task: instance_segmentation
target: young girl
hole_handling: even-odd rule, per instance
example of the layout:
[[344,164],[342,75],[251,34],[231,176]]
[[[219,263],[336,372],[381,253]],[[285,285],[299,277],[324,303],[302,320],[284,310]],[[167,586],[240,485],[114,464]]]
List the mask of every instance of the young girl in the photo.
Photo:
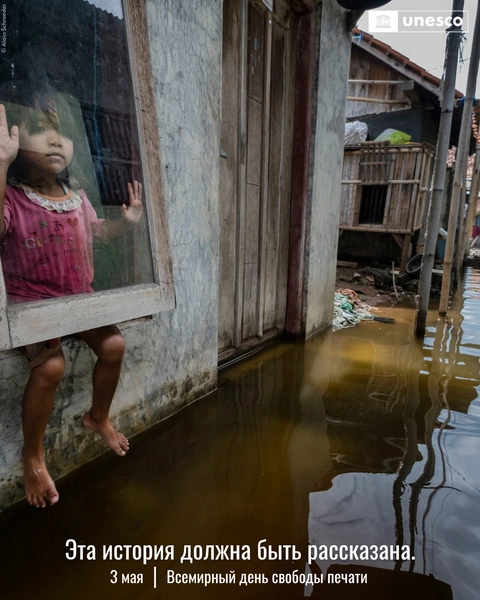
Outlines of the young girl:
[[[82,293],[92,292],[93,268],[92,238],[100,238],[106,241],[140,222],[143,212],[141,184],[136,181],[128,186],[129,207],[122,205],[122,219],[115,221],[99,219],[83,191],[75,192],[68,185],[68,166],[72,160],[74,149],[68,112],[61,111],[61,98],[49,92],[36,96],[28,107],[16,106],[8,130],[5,106],[0,105],[0,247],[4,277],[9,302],[25,302]],[[30,363],[31,371],[24,393],[22,416],[24,443],[22,454],[27,502],[37,507],[55,504],[60,497],[45,466],[43,455],[43,438],[57,387],[64,373],[65,361],[59,338],[25,347],[24,351]],[[128,440],[113,428],[108,417],[110,406],[118,383],[124,351],[124,341],[117,326],[107,326],[76,334],[85,341],[97,356],[93,374],[93,395],[91,408],[82,418],[83,425],[101,435],[108,446],[121,457],[128,451]]]

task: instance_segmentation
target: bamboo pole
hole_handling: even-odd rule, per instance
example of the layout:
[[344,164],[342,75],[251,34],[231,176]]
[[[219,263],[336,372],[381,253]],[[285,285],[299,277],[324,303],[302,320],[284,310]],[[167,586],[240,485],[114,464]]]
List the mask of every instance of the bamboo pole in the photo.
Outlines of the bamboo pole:
[[461,255],[461,259],[460,270],[464,265],[464,263],[469,253],[469,247],[468,242],[471,236],[473,227],[473,223],[475,218],[475,206],[473,202],[470,202],[470,196],[472,193],[472,189],[470,192],[466,214],[462,238],[462,242],[460,248]]
[[357,102],[376,103],[381,104],[400,105],[409,104],[409,100],[397,100],[377,98],[363,97],[351,96],[347,96],[347,101]]
[[461,239],[458,240],[458,245],[457,252],[459,252],[459,259],[457,268],[457,278],[462,267],[468,255],[468,249],[467,244],[471,234],[475,217],[475,212],[477,204],[478,192],[478,182],[480,162],[480,146],[477,146],[475,156],[473,174],[464,223],[460,229],[462,233]]
[[352,79],[348,79],[348,83],[358,84],[381,85],[399,85],[408,83],[408,81],[402,80],[378,80]]
[[[459,50],[462,34],[460,27],[451,27],[447,36],[447,42],[445,64],[445,77],[442,95],[442,109],[436,151],[436,155],[433,179],[433,190],[428,213],[425,245],[419,287],[419,301],[415,323],[415,335],[424,337],[426,328],[432,273],[437,238],[439,227],[447,164],[447,158],[450,136],[455,94],[455,87]],[[453,13],[456,17],[459,12],[463,12],[464,0],[453,0]]]
[[[468,169],[468,157],[469,147],[467,147],[464,158],[463,171],[463,176],[461,179],[461,186],[457,209],[457,220],[454,229],[453,241],[452,242],[453,246],[450,269],[450,282],[453,283],[453,287],[456,288],[459,280],[459,272],[460,268],[459,253],[461,253],[461,247],[463,239],[464,223],[466,216],[467,189],[466,188],[466,177]],[[445,313],[439,314],[446,314],[448,307],[448,301],[450,293],[450,289],[448,289],[447,298],[447,303]],[[470,145],[471,127],[468,133],[468,146]],[[452,193],[455,193],[455,186]],[[447,236],[447,244],[448,242],[448,234]],[[443,307],[441,302],[440,307]],[[450,228],[448,224],[448,229]]]
[[[451,278],[454,250],[460,203],[462,192],[462,181],[465,188],[468,150],[469,150],[472,122],[472,111],[480,57],[480,12],[477,7],[475,26],[473,35],[472,50],[469,67],[466,92],[464,102],[460,133],[457,151],[457,157],[453,188],[451,199],[443,271],[441,295],[439,309],[439,314],[444,316],[447,312],[451,285]],[[462,228],[459,228],[459,238],[463,238]],[[463,226],[463,213],[460,221]]]
[[[458,210],[458,215],[456,232],[456,236],[454,242],[454,246],[452,266],[453,272],[453,285],[456,289],[458,285],[460,272],[460,255],[462,252],[462,246],[464,234],[464,228],[465,222],[468,218],[468,210],[466,210],[467,199],[466,178],[468,167],[468,153],[469,149],[467,147],[467,152],[465,158],[464,175],[462,185]],[[471,130],[470,128],[469,139],[470,139]]]
[[468,204],[466,226],[464,230],[463,241],[463,256],[462,263],[468,255],[467,243],[471,234],[473,227],[478,199],[478,197],[480,186],[480,144],[476,149],[474,170]]

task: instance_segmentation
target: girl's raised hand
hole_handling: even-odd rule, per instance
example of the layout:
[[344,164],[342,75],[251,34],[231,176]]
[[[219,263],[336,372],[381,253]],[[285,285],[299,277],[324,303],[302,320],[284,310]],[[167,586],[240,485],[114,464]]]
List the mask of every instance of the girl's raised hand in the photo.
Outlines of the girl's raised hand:
[[133,184],[129,183],[128,184],[129,204],[128,209],[124,203],[121,208],[122,212],[122,216],[125,221],[132,225],[136,225],[141,221],[143,214],[143,205],[141,200],[142,194],[142,185],[136,179]]
[[17,126],[12,126],[10,133],[9,133],[6,116],[6,113],[4,105],[0,104],[0,166],[8,168],[18,154],[19,144],[19,131]]

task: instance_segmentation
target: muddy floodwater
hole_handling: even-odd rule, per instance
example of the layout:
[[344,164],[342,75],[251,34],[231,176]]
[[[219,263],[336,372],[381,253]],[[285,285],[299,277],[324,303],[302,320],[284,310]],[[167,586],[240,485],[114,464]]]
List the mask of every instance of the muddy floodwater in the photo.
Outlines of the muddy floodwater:
[[[480,597],[480,366],[480,273],[471,262],[447,320],[431,311],[426,339],[419,341],[413,337],[414,306],[379,309],[379,314],[394,317],[396,323],[362,322],[358,327],[320,335],[304,343],[281,343],[221,371],[218,390],[132,440],[127,458],[105,455],[58,482],[62,501],[52,509],[36,510],[22,503],[0,517],[0,599],[5,600],[215,599],[378,598],[475,600]],[[173,546],[173,552],[146,563],[124,557],[128,546]],[[96,550],[95,560],[88,560],[86,547],[83,560],[65,545],[68,539]],[[123,545],[123,560],[103,560],[102,547]],[[283,554],[275,560],[265,560],[257,545],[263,540]],[[235,583],[206,583],[216,575],[234,574]],[[193,561],[182,560],[185,545],[194,548]],[[214,561],[206,547],[214,545]]]

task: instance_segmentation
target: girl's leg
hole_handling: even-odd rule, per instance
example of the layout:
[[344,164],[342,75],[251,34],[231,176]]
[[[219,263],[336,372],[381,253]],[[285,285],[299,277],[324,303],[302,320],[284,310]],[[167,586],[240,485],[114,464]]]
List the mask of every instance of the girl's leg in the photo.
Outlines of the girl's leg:
[[22,419],[24,439],[24,445],[22,451],[26,497],[28,502],[37,507],[45,507],[47,503],[51,505],[55,504],[59,498],[55,485],[46,468],[43,457],[43,440],[46,427],[53,405],[56,389],[63,375],[65,367],[65,360],[60,347],[56,354],[31,370],[30,376],[24,392],[23,401]]
[[93,373],[93,395],[91,409],[81,418],[84,426],[100,434],[108,446],[121,457],[128,451],[128,440],[120,433],[115,430],[109,420],[109,410],[119,379],[125,346],[122,335],[116,326],[107,326],[81,333],[77,335],[88,344],[98,358]]

